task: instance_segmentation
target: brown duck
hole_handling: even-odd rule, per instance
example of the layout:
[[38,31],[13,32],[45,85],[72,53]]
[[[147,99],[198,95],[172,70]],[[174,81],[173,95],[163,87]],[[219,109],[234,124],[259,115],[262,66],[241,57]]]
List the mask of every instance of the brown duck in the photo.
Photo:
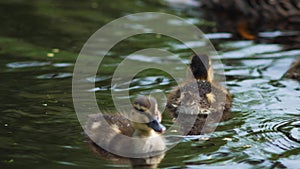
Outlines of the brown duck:
[[192,135],[196,135],[200,134],[207,133],[213,130],[208,124],[216,123],[217,122],[229,118],[231,103],[231,97],[228,91],[223,87],[213,80],[213,71],[211,66],[211,62],[210,58],[206,55],[195,55],[191,57],[190,70],[193,78],[190,78],[185,82],[181,84],[177,87],[169,94],[167,103],[166,107],[173,117],[175,122],[179,125],[180,130],[185,134]]

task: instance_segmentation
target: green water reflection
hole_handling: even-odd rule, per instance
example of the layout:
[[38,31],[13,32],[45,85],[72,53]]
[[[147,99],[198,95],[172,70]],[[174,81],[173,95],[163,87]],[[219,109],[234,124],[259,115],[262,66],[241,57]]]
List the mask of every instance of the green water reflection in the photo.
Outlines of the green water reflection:
[[[100,27],[112,20],[130,13],[152,11],[164,12],[177,15],[193,22],[212,37],[212,41],[222,57],[227,79],[227,85],[234,98],[231,119],[221,124],[208,141],[202,142],[188,140],[181,143],[167,153],[159,167],[163,168],[197,168],[201,167],[230,168],[236,167],[245,168],[296,168],[300,160],[300,122],[299,115],[300,87],[298,82],[281,77],[295,58],[300,56],[300,48],[292,44],[282,44],[275,42],[257,42],[241,40],[235,37],[226,36],[218,33],[215,21],[205,20],[205,12],[196,7],[183,5],[173,6],[166,1],[161,0],[153,1],[148,0],[144,1],[136,0],[125,2],[121,0],[109,1],[94,0],[84,1],[35,0],[31,1],[13,0],[5,2],[0,2],[0,19],[2,23],[0,29],[0,69],[1,79],[0,154],[0,168],[90,168],[128,168],[129,165],[120,164],[99,157],[92,152],[84,141],[81,127],[74,112],[71,91],[71,85],[73,68],[77,55],[85,41]],[[107,109],[113,109],[110,91],[111,74],[123,58],[127,55],[138,50],[151,47],[162,47],[179,55],[187,63],[191,51],[170,38],[151,35],[144,35],[130,38],[114,47],[111,51],[99,70],[103,72],[96,80],[96,89],[90,89],[96,91],[98,104]],[[175,84],[173,79],[158,71],[142,72],[130,86],[137,86],[129,91],[133,96],[150,93],[154,89],[159,89],[168,93]],[[170,127],[171,121],[166,114],[165,125]],[[165,80],[159,83],[150,82],[160,78]]]

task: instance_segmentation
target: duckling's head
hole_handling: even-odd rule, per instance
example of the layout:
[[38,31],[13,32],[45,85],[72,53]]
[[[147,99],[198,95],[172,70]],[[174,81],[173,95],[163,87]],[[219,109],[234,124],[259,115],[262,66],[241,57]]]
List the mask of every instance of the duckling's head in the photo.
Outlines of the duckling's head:
[[134,101],[133,105],[133,109],[130,116],[132,125],[139,134],[144,135],[151,135],[149,134],[153,131],[160,133],[162,133],[167,129],[160,123],[161,121],[161,113],[158,109],[157,103],[155,99],[149,96],[142,96],[144,97],[139,97]]
[[196,80],[206,80],[210,82],[212,81],[213,77],[213,73],[211,65],[211,61],[208,55],[193,55],[191,58],[190,68],[193,75]]

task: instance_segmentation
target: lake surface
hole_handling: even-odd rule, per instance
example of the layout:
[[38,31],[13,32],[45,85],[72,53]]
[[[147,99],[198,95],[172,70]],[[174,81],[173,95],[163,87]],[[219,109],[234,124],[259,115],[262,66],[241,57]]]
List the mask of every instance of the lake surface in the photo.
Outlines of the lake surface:
[[[0,168],[41,168],[45,169],[60,168],[68,169],[78,168],[82,169],[105,168],[129,168],[129,165],[119,164],[100,157],[93,153],[89,148],[83,137],[82,130],[73,106],[72,93],[72,75],[76,59],[83,45],[92,34],[105,24],[120,17],[137,12],[162,12],[176,15],[187,20],[200,28],[212,42],[219,54],[224,68],[227,88],[233,96],[232,117],[227,121],[221,122],[217,130],[210,135],[210,139],[204,142],[200,142],[189,139],[180,143],[168,152],[158,167],[166,168],[299,168],[300,158],[300,86],[298,82],[282,77],[294,60],[300,56],[299,38],[299,30],[264,30],[259,32],[258,40],[246,40],[235,35],[232,30],[220,29],[217,21],[208,16],[212,14],[197,7],[197,1],[187,1],[183,4],[172,3],[162,0],[150,1],[142,1],[136,0],[125,2],[120,0],[103,2],[99,0],[69,2],[56,0],[34,1],[29,2],[13,0],[5,2],[0,2],[0,16],[2,23],[0,30],[0,65],[1,80],[0,153]],[[110,86],[113,72],[124,57],[138,50],[149,48],[161,47],[179,56],[185,63],[189,63],[189,57],[192,53],[187,47],[168,37],[153,35],[139,35],[127,39],[117,44],[109,53],[99,69],[102,73],[94,79],[85,79],[95,83],[95,87],[90,90],[96,93],[98,105],[104,110],[110,110],[114,109],[110,91],[115,89]],[[177,84],[170,76],[159,71],[151,70],[137,75],[128,90],[132,98],[153,92],[162,93],[167,93]],[[142,64],[150,64],[161,60],[150,60],[146,58],[135,57]],[[163,123],[167,126],[171,126],[171,121],[166,114]],[[194,46],[202,46],[202,41],[189,43]]]

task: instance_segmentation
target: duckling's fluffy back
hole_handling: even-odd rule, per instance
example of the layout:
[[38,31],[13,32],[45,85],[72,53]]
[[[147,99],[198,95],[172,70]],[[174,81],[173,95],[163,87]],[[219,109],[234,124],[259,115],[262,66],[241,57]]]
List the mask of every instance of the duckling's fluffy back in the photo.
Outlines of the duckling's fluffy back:
[[[166,109],[172,114],[176,121],[181,126],[181,130],[190,135],[194,135],[204,133],[212,130],[206,130],[207,124],[215,123],[225,119],[229,118],[230,113],[231,101],[231,97],[228,91],[223,87],[213,80],[213,71],[210,59],[208,55],[202,54],[197,55],[193,55],[191,58],[190,71],[192,74],[187,81],[181,84],[176,88],[169,94]],[[193,128],[190,130],[191,126]],[[181,118],[177,117],[181,116]]]
[[[188,82],[175,89],[168,97],[167,110],[171,113],[175,120],[180,126],[181,131],[190,135],[196,135],[201,134],[208,133],[214,129],[208,126],[208,124],[216,123],[221,120],[225,120],[230,117],[231,97],[227,90],[217,84],[206,82],[208,81],[197,81],[195,86],[195,82]],[[180,116],[180,119],[177,117]]]
[[85,127],[86,137],[88,142],[92,147],[93,150],[102,156],[111,157],[118,157],[106,151],[108,150],[117,154],[119,152],[125,156],[132,157],[132,156],[141,157],[151,157],[156,156],[162,154],[166,147],[164,138],[160,135],[156,135],[145,138],[137,138],[132,137],[135,130],[128,119],[126,117],[119,115],[111,115],[93,114],[88,116],[88,120]]
[[198,114],[200,109],[209,109],[210,105],[208,100],[205,95],[211,92],[211,86],[209,82],[205,81],[196,81],[194,82],[187,82],[181,85],[170,93],[166,107],[171,112],[175,118],[178,117],[179,112],[180,113],[189,114]]

